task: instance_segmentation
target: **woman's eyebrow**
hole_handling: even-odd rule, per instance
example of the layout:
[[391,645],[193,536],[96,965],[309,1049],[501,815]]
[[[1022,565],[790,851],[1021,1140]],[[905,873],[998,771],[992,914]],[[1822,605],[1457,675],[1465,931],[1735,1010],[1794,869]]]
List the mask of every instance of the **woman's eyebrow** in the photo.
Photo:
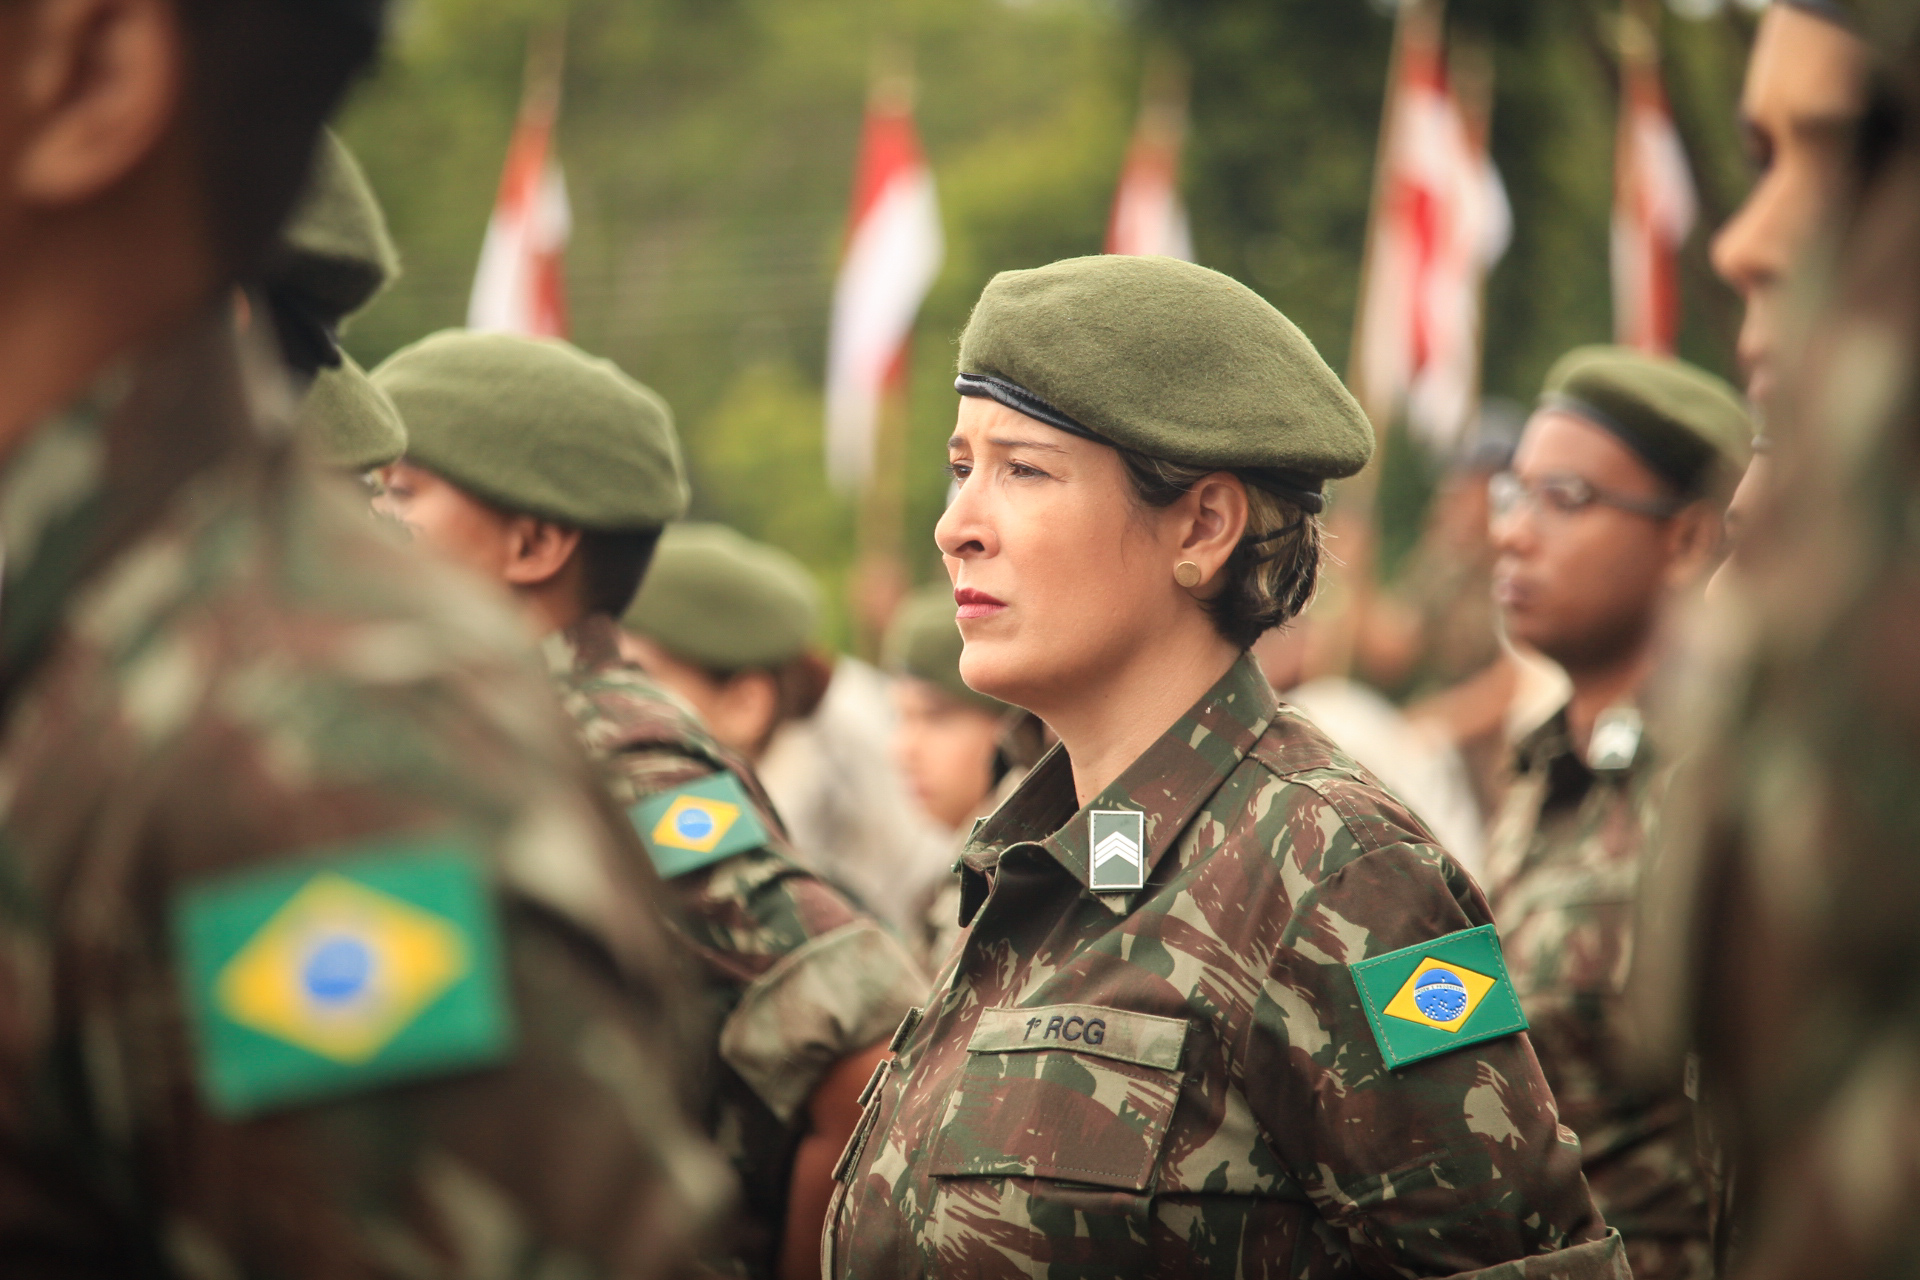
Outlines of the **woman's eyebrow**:
[[[983,443],[1007,449],[1034,450],[1043,450],[1063,453],[1067,452],[1064,446],[1034,439],[989,437]],[[965,448],[969,443],[963,436],[953,435],[946,444],[950,450]]]

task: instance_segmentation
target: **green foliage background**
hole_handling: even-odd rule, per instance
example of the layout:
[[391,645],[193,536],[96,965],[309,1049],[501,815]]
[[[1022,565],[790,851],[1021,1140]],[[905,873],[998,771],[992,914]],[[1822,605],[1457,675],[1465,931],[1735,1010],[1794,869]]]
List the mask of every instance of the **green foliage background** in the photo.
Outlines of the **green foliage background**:
[[[1244,279],[1297,321],[1338,369],[1346,359],[1392,16],[1365,0],[575,0],[566,13],[567,77],[559,140],[576,218],[567,271],[576,340],[658,388],[676,408],[696,475],[696,511],[792,549],[838,594],[853,555],[853,507],[825,486],[819,448],[826,320],[866,89],[877,40],[903,42],[918,68],[918,120],[939,187],[948,246],[945,268],[921,316],[912,367],[907,530],[919,577],[937,571],[929,533],[942,503],[953,344],[973,299],[993,272],[1099,250],[1148,48],[1172,46],[1190,62],[1194,90],[1186,185],[1200,260]],[[1496,80],[1492,146],[1515,207],[1516,241],[1490,283],[1485,389],[1525,402],[1560,351],[1611,332],[1606,258],[1614,109],[1613,0],[1453,0],[1453,30],[1492,48]],[[369,366],[412,339],[460,321],[516,107],[529,34],[558,18],[555,0],[411,0],[380,72],[358,92],[341,126],[383,199],[404,259],[404,275],[351,329],[348,346]],[[1686,259],[1684,355],[1728,373],[1738,306],[1707,269],[1705,235],[1735,205],[1747,179],[1732,118],[1750,22],[1735,15],[1692,21],[1666,17],[1669,91],[1701,185],[1703,219]],[[1383,513],[1391,550],[1416,529],[1429,468],[1410,456],[1389,479]]]

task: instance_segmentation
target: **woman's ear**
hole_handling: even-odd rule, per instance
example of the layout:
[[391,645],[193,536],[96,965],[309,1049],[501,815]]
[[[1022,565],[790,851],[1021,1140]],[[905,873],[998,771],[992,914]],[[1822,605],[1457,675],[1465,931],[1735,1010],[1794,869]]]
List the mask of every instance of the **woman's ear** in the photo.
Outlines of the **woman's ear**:
[[1201,571],[1201,583],[1209,583],[1226,564],[1244,534],[1249,516],[1248,500],[1243,481],[1229,473],[1219,472],[1204,477],[1174,506],[1181,523],[1180,559],[1196,563]]
[[506,581],[514,586],[533,587],[549,583],[564,571],[580,543],[582,531],[531,516],[515,516],[508,526],[508,553],[505,568]]

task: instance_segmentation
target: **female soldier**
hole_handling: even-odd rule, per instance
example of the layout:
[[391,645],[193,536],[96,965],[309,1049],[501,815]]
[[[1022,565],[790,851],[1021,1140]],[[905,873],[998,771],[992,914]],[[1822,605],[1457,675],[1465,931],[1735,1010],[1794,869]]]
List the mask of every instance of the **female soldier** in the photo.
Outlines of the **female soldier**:
[[1626,1277],[1617,1239],[1600,1222],[1526,1036],[1481,893],[1413,816],[1297,713],[1279,705],[1246,651],[1257,635],[1297,614],[1315,583],[1322,480],[1357,472],[1372,448],[1368,422],[1301,332],[1251,291],[1218,273],[1171,260],[1099,256],[996,277],[961,338],[958,423],[949,446],[958,493],[936,531],[955,589],[968,685],[1040,715],[1062,739],[966,847],[962,914],[972,923],[923,1016],[909,1015],[869,1086],[822,1244],[829,1277],[1202,1275]]

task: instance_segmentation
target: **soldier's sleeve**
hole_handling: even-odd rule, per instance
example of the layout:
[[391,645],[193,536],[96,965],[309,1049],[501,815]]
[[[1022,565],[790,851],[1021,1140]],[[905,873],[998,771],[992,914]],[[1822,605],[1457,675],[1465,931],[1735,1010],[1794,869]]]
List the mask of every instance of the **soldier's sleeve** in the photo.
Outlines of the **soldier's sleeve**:
[[[1381,1013],[1395,998],[1408,999],[1421,978],[1422,949],[1449,938],[1481,950],[1441,954],[1454,980],[1433,979],[1444,991],[1418,990],[1435,1015],[1453,1016],[1434,999],[1491,1000],[1500,994],[1482,980],[1499,978],[1484,949],[1489,914],[1479,891],[1451,860],[1431,845],[1392,842],[1362,849],[1349,829],[1324,808],[1311,805],[1274,833],[1278,853],[1304,868],[1311,881],[1295,900],[1292,921],[1265,979],[1250,1038],[1246,1080],[1251,1104],[1277,1154],[1331,1226],[1345,1235],[1362,1275],[1626,1277],[1621,1251],[1591,1203],[1574,1134],[1562,1126],[1525,1033],[1510,1032],[1434,1052],[1447,1033]],[[1372,1011],[1350,964],[1395,955]],[[1403,1023],[1419,1037],[1375,1030],[1380,1021]]]
[[[113,802],[126,824],[126,878],[95,860],[102,896],[81,902],[111,924],[112,939],[80,936],[60,960],[76,992],[69,1087],[107,1146],[131,1152],[162,1250],[187,1276],[678,1276],[727,1201],[730,1175],[687,1118],[678,974],[626,833],[553,714],[553,735],[516,735],[446,687],[383,695],[285,672],[278,685],[228,686],[227,695],[261,702],[190,727],[152,774]],[[522,718],[552,705],[533,696]]]
[[661,875],[670,879],[681,926],[710,965],[741,985],[740,996],[720,1028],[719,1053],[783,1123],[791,1122],[832,1065],[889,1037],[909,1008],[925,999],[928,984],[922,969],[897,938],[832,887],[793,861],[780,822],[752,776],[719,769],[695,757],[656,748],[618,753],[610,763],[640,796],[629,812]]

